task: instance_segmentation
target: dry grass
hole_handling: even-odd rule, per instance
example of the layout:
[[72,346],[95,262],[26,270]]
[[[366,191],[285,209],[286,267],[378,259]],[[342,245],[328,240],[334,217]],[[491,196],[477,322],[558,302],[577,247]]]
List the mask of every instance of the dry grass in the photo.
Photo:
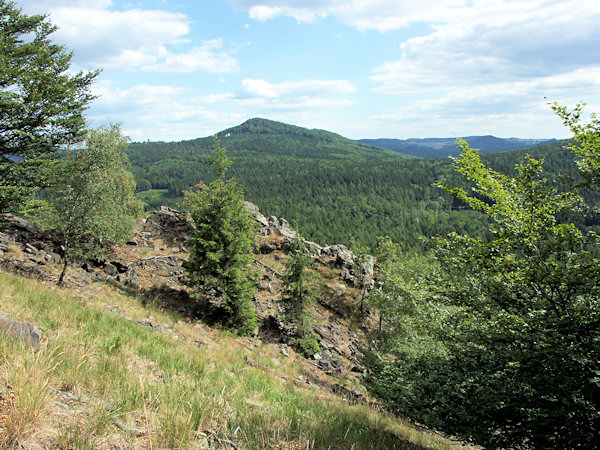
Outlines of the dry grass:
[[[297,387],[291,380],[246,364],[247,356],[271,368],[275,357],[284,365],[275,369],[289,376],[299,373],[294,357],[284,358],[276,347],[211,329],[202,324],[190,323],[142,304],[139,299],[119,294],[104,284],[93,284],[83,290],[62,290],[31,280],[26,280],[0,272],[0,306],[16,317],[33,321],[45,329],[45,344],[36,352],[12,340],[0,338],[0,445],[33,448],[189,448],[226,447],[295,449],[311,448],[453,448],[457,446],[439,437],[427,434],[367,406],[351,405],[337,397],[309,386]],[[164,332],[139,325],[134,320],[150,316],[173,331]],[[177,334],[184,336],[185,340],[173,338]]]

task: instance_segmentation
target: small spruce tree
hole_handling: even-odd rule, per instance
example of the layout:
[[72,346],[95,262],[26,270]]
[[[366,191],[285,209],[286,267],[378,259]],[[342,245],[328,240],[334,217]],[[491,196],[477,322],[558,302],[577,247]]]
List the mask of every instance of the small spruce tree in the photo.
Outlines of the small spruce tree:
[[205,293],[215,291],[223,299],[224,324],[244,335],[250,335],[257,327],[257,319],[253,302],[256,289],[256,271],[252,268],[253,258],[252,251],[255,239],[256,227],[253,219],[246,209],[242,187],[232,179],[224,178],[231,161],[216,137],[212,154],[209,158],[216,176],[215,180],[208,185],[201,183],[185,193],[184,205],[189,208],[197,229],[190,241],[190,257],[184,266],[188,272],[189,285]]
[[307,307],[315,300],[315,292],[313,288],[314,278],[313,274],[308,270],[314,261],[312,255],[307,251],[306,246],[300,238],[296,237],[286,263],[286,270],[282,278],[285,284],[281,300],[283,304],[285,319],[295,326],[295,346],[307,356],[311,356],[320,351],[319,346],[311,329],[311,322],[307,313]]

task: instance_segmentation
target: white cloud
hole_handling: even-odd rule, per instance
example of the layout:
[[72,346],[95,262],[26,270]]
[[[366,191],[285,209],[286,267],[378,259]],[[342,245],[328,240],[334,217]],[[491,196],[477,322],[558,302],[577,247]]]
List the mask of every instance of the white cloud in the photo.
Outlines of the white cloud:
[[99,96],[93,103],[89,113],[94,126],[110,122],[122,123],[126,134],[133,140],[178,140],[195,138],[212,134],[242,119],[241,115],[214,111],[206,106],[211,103],[227,101],[228,95],[217,98],[205,98],[194,96],[188,88],[163,85],[152,85],[144,84],[125,89],[118,88],[111,81],[101,81],[94,87],[94,93]]
[[94,124],[117,122],[125,124],[125,130],[133,140],[157,139],[166,140],[190,139],[209,135],[240,123],[251,117],[263,117],[306,126],[321,127],[328,114],[336,108],[349,106],[353,103],[345,97],[356,90],[352,84],[344,80],[310,80],[273,84],[263,80],[243,80],[238,91],[196,96],[190,88],[162,85],[151,85],[145,84],[123,89],[108,81],[102,81],[96,84],[93,92],[98,96],[89,112]]
[[418,2],[410,0],[258,0],[225,0],[230,4],[240,9],[248,11],[251,18],[262,21],[272,19],[279,16],[293,17],[300,22],[311,22],[317,19],[331,15],[336,17],[344,23],[362,30],[372,29],[384,32],[406,26],[412,22],[429,22],[446,21],[456,8],[465,7],[469,2],[465,0],[422,0]]
[[213,73],[230,72],[238,70],[237,62],[230,52],[222,51],[223,43],[221,39],[206,40],[202,45],[184,49],[189,40],[185,37],[190,33],[190,20],[186,15],[163,10],[131,9],[116,11],[110,9],[111,1],[47,1],[40,3],[30,0],[26,0],[24,8],[29,12],[51,12],[50,21],[60,27],[54,36],[56,40],[75,50],[73,61],[80,68],[101,67],[107,70],[131,70],[142,69],[146,71],[173,72],[189,72],[198,70]]
[[600,6],[589,4],[575,10],[568,2],[504,2],[496,1],[485,7],[465,11],[450,22],[436,27],[435,31],[427,35],[410,39],[401,44],[401,59],[385,63],[374,69],[372,80],[378,84],[376,90],[390,94],[399,94],[418,91],[445,90],[468,85],[480,85],[492,82],[531,80],[584,68],[600,67],[600,56],[596,46],[600,39],[600,28],[596,26],[600,18]]
[[193,47],[188,53],[176,54],[170,52],[166,52],[162,55],[158,64],[154,64],[141,67],[141,70],[155,72],[174,72],[185,73],[200,70],[204,72],[215,73],[220,73],[235,72],[239,69],[237,60],[227,53],[223,52],[218,53],[214,51],[223,47],[223,43],[222,39],[213,39],[215,40],[206,41],[200,46]]
[[508,81],[469,86],[459,86],[432,99],[419,100],[395,109],[393,112],[372,117],[371,126],[379,130],[386,129],[391,130],[389,136],[459,136],[483,134],[492,134],[504,137],[566,137],[570,134],[564,128],[546,103],[556,101],[562,104],[573,104],[589,98],[589,92],[600,92],[600,68],[593,69],[578,69],[568,73],[514,82]]

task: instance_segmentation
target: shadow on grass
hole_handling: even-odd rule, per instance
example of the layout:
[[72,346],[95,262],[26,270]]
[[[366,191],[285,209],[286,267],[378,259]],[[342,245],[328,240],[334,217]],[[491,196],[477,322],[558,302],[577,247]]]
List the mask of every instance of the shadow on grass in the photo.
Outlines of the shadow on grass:
[[137,288],[129,286],[125,287],[117,282],[110,282],[128,295],[137,298],[143,306],[151,306],[178,317],[192,321],[200,321],[210,326],[222,324],[225,313],[223,309],[219,304],[218,299],[202,294],[196,296],[183,289],[176,289],[166,285],[158,286],[153,286],[149,288]]

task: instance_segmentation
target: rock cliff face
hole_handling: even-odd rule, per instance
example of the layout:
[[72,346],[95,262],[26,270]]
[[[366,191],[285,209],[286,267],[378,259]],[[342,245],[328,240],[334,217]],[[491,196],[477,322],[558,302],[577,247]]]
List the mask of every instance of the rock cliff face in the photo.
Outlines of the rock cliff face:
[[[138,221],[133,239],[123,245],[115,246],[106,261],[85,261],[70,271],[66,282],[72,286],[82,286],[95,281],[110,282],[122,290],[146,297],[191,319],[211,320],[211,305],[218,303],[218,299],[207,296],[192,300],[190,290],[185,283],[185,271],[181,264],[188,257],[186,243],[195,227],[189,214],[161,206],[145,220]],[[369,257],[362,267],[357,267],[355,255],[343,245],[322,246],[310,241],[304,241],[318,263],[316,270],[322,279],[318,301],[310,312],[317,338],[322,350],[308,365],[313,370],[336,376],[344,375],[348,378],[360,381],[363,371],[360,361],[360,348],[365,338],[358,316],[359,299],[373,284],[373,259]],[[283,287],[280,277],[285,268],[285,257],[297,234],[285,219],[272,216],[267,219],[254,204],[247,203],[247,209],[256,220],[259,233],[256,244],[254,263],[261,273],[255,304],[262,325],[259,337],[279,344],[284,355],[290,352],[287,326],[283,319],[279,299]],[[7,230],[0,234],[0,265],[8,270],[29,276],[50,281],[57,281],[61,259],[56,236],[41,231],[25,220],[10,216]]]

